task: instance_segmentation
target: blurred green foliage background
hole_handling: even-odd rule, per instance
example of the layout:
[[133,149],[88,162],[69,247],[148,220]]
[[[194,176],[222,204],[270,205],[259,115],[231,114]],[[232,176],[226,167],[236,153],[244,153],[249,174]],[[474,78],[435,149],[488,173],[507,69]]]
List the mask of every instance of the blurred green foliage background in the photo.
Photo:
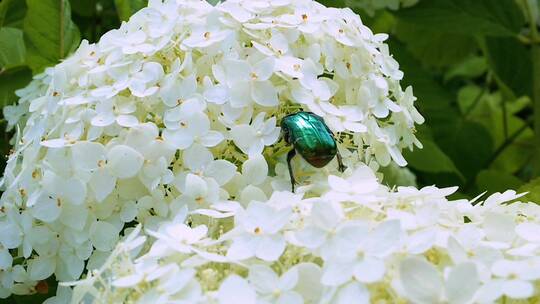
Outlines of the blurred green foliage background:
[[[375,32],[389,33],[390,50],[405,73],[403,86],[412,85],[418,99],[417,105],[427,122],[416,130],[425,149],[404,153],[410,165],[405,169],[393,167],[384,168],[385,182],[390,185],[416,185],[461,186],[455,197],[473,197],[484,191],[495,192],[510,188],[531,191],[528,198],[540,202],[540,180],[535,180],[540,174],[540,37],[538,32],[540,0],[326,0],[321,2],[327,6],[349,7],[361,15],[363,21]],[[0,103],[2,107],[16,102],[15,90],[23,87],[38,73],[62,60],[79,45],[81,38],[95,43],[104,32],[117,27],[132,14],[146,5],[146,0],[1,0],[0,5]],[[20,303],[39,303],[47,296],[43,295],[9,300]],[[3,155],[9,152],[9,134],[3,131],[0,142]],[[54,292],[54,282],[50,282],[49,294]]]

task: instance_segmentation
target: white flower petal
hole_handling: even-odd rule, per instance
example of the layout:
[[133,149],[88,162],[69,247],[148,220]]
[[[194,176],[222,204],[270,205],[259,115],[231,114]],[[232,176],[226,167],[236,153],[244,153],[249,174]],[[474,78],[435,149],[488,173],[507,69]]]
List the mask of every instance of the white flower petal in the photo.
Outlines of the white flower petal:
[[255,256],[265,261],[274,261],[278,260],[283,253],[285,249],[286,243],[283,237],[276,235],[272,236],[262,237],[256,249]]
[[243,260],[251,257],[255,255],[256,246],[258,245],[255,239],[249,238],[236,238],[232,243],[228,249],[227,253],[227,257],[233,260]]
[[319,201],[314,203],[312,210],[312,219],[315,224],[319,227],[326,230],[333,230],[344,217],[343,211],[340,205],[332,202],[326,201]]
[[356,264],[354,268],[354,275],[357,280],[364,283],[371,283],[379,281],[382,279],[385,273],[385,267],[384,262],[378,259],[375,259],[367,257],[364,260]]
[[366,241],[364,245],[367,251],[371,254],[379,257],[383,257],[391,253],[398,246],[401,235],[401,228],[399,220],[390,220],[379,224],[370,234]]
[[[84,260],[81,259],[74,254],[72,253],[67,253],[62,256],[62,264],[66,266],[67,273],[67,277],[71,279],[75,279],[79,277],[82,273],[84,268]],[[58,265],[59,269],[62,266]]]
[[229,101],[230,97],[230,94],[228,88],[222,85],[217,85],[207,89],[204,93],[204,98],[209,102],[214,103],[219,105],[223,104],[228,101]]
[[508,215],[497,213],[491,212],[486,214],[485,219],[483,223],[484,230],[488,239],[495,241],[508,242],[512,240],[515,236],[515,229],[516,225],[510,215]]
[[347,121],[343,123],[344,128],[350,131],[354,132],[363,133],[367,132],[368,129],[367,128],[364,124],[356,122],[349,122]]
[[138,119],[135,116],[131,115],[119,115],[116,119],[117,124],[123,127],[133,127],[138,125],[139,123]]
[[455,304],[469,303],[478,289],[480,285],[478,274],[475,264],[470,262],[460,264],[452,268],[448,276],[446,286],[446,296],[450,303]]
[[102,144],[93,142],[85,141],[75,143],[75,144],[70,147],[72,155],[72,161],[74,165],[82,170],[93,170],[97,168],[100,162],[105,161],[105,155],[106,153],[105,148]]
[[328,261],[324,266],[323,270],[323,274],[321,278],[321,283],[325,285],[332,286],[337,286],[342,284],[348,281],[353,275],[354,269],[350,263],[341,263],[332,261]]
[[136,273],[123,277],[115,279],[111,284],[113,286],[121,288],[125,288],[133,286],[136,286],[143,278],[143,274],[139,273]]
[[293,267],[286,272],[280,277],[279,284],[279,288],[282,290],[290,290],[294,288],[297,284],[298,282],[299,276],[297,268]]
[[350,183],[348,182],[344,179],[340,177],[332,175],[328,175],[328,183],[332,189],[336,190],[337,191],[346,193],[352,190]]
[[142,155],[137,151],[129,146],[123,145],[117,145],[110,150],[107,155],[108,162],[107,164],[111,171],[113,175],[119,178],[129,178],[134,176],[138,173],[142,166],[144,159]]
[[196,135],[203,136],[201,135],[206,135],[210,129],[210,121],[207,115],[201,112],[196,112],[191,114],[188,118],[187,122],[187,127],[190,133],[191,134],[195,136]]
[[314,249],[320,247],[326,240],[326,234],[324,230],[311,226],[303,229],[294,234],[299,243],[307,248]]
[[[248,152],[251,145],[257,140],[253,128],[248,125],[240,125],[234,126],[231,130],[231,135],[233,140],[237,147],[241,149],[244,153]],[[261,152],[262,154],[262,149]]]
[[265,294],[269,294],[273,292],[277,287],[279,280],[278,275],[270,268],[266,266],[260,265],[255,265],[249,268],[249,272],[248,279],[249,281],[259,293]]
[[479,288],[475,295],[475,300],[480,303],[492,303],[503,295],[503,287],[505,282],[501,280],[492,280],[487,282]]
[[440,301],[443,291],[442,279],[436,268],[431,264],[420,258],[414,257],[409,257],[402,261],[399,267],[400,282],[404,289],[406,298],[416,303],[436,303]]
[[66,204],[62,208],[60,221],[65,225],[79,231],[83,230],[83,229],[86,224],[88,213],[88,208],[82,208],[76,205]]
[[516,233],[522,238],[530,242],[540,243],[540,224],[532,223],[526,222],[528,223],[523,223],[518,225],[516,228]]
[[253,83],[252,93],[251,96],[256,103],[262,106],[268,107],[272,107],[277,106],[279,102],[276,89],[271,82],[267,81],[257,81]]
[[250,92],[251,87],[249,82],[239,82],[234,84],[230,89],[230,105],[234,108],[240,108],[248,106],[252,103],[252,98],[251,94],[246,94],[246,92]]
[[63,188],[59,195],[68,202],[69,202],[75,205],[81,205],[85,200],[87,191],[86,186],[80,179],[76,178],[70,178],[62,184]]
[[365,303],[367,304],[370,303],[370,295],[368,289],[362,284],[353,282],[343,286],[337,294],[337,298],[335,302],[337,304],[343,304],[356,303],[360,304]]
[[503,283],[503,293],[511,298],[518,299],[525,299],[533,296],[534,292],[534,286],[530,282],[521,280],[511,280]]
[[10,249],[18,247],[22,241],[22,234],[19,229],[15,223],[7,222],[0,221],[0,231],[3,231],[0,234],[0,242],[5,248]]
[[256,304],[256,294],[252,287],[245,280],[240,277],[236,275],[231,275],[224,280],[220,287],[218,291],[218,298],[220,304],[235,304],[239,303],[246,304]]
[[262,183],[266,178],[268,174],[268,165],[265,159],[261,154],[251,156],[248,160],[243,163],[242,168],[242,174],[247,181],[252,185],[258,185]]
[[191,146],[194,140],[193,136],[187,130],[183,129],[181,129],[173,131],[166,129],[163,132],[163,137],[165,141],[173,146],[177,149],[179,149],[183,150]]
[[12,266],[13,258],[8,250],[4,249],[0,250],[0,270],[6,270]]
[[197,175],[189,173],[186,177],[185,191],[185,195],[186,194],[190,195],[193,198],[202,197],[206,196],[206,195],[208,191],[208,186],[205,180],[200,177]]
[[273,57],[268,57],[255,64],[253,73],[254,72],[257,76],[257,80],[262,81],[268,80],[272,75],[274,71],[275,65],[275,61]]
[[289,292],[291,291],[283,293],[282,293],[276,302],[276,304],[301,304],[305,303],[301,295],[295,292]]
[[217,145],[223,141],[225,137],[220,133],[222,132],[215,131],[211,130],[213,131],[210,131],[205,135],[200,138],[200,140],[201,144],[207,147],[213,147]]
[[113,249],[117,242],[119,237],[118,231],[112,224],[105,221],[96,221],[91,225],[90,232],[90,239],[93,245],[97,250],[104,251],[109,251]]
[[213,156],[211,152],[206,148],[200,145],[194,145],[184,151],[183,156],[183,162],[188,168],[194,172],[199,172],[205,169],[206,166],[212,162]]
[[234,177],[236,173],[236,166],[230,162],[225,160],[217,160],[212,162],[206,167],[205,174],[210,177],[214,178],[219,185],[223,185],[230,181]]
[[298,274],[299,276],[297,284],[295,287],[295,291],[302,295],[306,302],[316,303],[320,297],[323,291],[323,286],[321,283],[321,268],[317,265],[313,263],[300,263],[293,267],[298,270]]
[[36,204],[31,208],[31,212],[34,217],[44,222],[52,222],[57,219],[60,215],[61,211],[60,207],[61,205],[58,200],[51,196],[44,194],[39,197],[39,198]]
[[115,188],[117,179],[108,172],[109,171],[104,169],[100,169],[95,171],[92,176],[89,182],[89,186],[94,194],[96,201],[99,202],[103,201]]
[[53,274],[56,266],[56,262],[54,257],[40,257],[42,256],[32,259],[28,263],[28,272],[31,280],[40,281],[38,280],[43,280],[47,278]]
[[58,138],[60,139],[53,139],[41,141],[41,145],[48,148],[61,148],[65,146],[66,146],[66,140],[62,138]]

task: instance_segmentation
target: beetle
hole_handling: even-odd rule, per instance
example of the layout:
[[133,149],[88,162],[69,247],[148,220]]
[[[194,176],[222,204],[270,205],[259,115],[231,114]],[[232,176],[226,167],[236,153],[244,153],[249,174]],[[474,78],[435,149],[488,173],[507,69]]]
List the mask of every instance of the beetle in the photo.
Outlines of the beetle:
[[321,168],[325,166],[335,157],[337,157],[340,172],[344,172],[346,168],[343,164],[341,155],[337,149],[336,141],[332,132],[321,117],[311,112],[304,111],[301,111],[284,116],[281,121],[281,129],[282,135],[286,143],[294,148],[288,152],[287,157],[288,168],[291,181],[292,192],[294,192],[296,183],[291,164],[291,160],[298,152],[308,163],[317,168]]

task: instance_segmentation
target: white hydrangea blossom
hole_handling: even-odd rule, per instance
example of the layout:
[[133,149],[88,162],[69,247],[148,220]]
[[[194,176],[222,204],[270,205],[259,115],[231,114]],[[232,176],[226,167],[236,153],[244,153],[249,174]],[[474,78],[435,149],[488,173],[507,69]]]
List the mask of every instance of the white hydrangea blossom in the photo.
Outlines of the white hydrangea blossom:
[[[446,200],[457,189],[398,187],[395,191],[378,184],[375,174],[364,164],[353,170],[348,168],[345,179],[352,187],[368,189],[354,196],[344,196],[342,191],[331,187],[332,180],[341,178],[330,174],[324,195],[312,197],[310,191],[298,193],[293,200],[290,192],[276,192],[265,202],[252,201],[249,205],[232,208],[235,217],[219,218],[192,216],[185,225],[187,210],[174,220],[163,222],[157,232],[147,231],[154,241],[137,257],[142,245],[140,231],[136,231],[118,246],[105,265],[87,278],[75,283],[73,302],[91,299],[99,303],[141,302],[151,299],[157,303],[184,301],[191,303],[459,303],[491,303],[498,301],[524,300],[528,303],[536,303],[540,298],[537,287],[540,282],[540,206],[532,203],[511,202],[521,197],[513,191],[493,194],[482,201]],[[177,282],[179,273],[192,279],[190,288]]]
[[391,158],[404,166],[400,150],[420,144],[414,139],[414,124],[424,120],[413,106],[414,97],[401,90],[399,83],[402,74],[383,43],[385,36],[372,34],[350,10],[330,9],[311,1],[229,1],[215,8],[202,1],[150,1],[149,7],[140,11],[118,29],[105,34],[97,44],[82,43],[76,53],[54,68],[50,68],[17,94],[21,97],[18,105],[6,108],[6,117],[17,132],[4,176],[0,215],[1,235],[3,272],[13,272],[10,250],[25,259],[24,268],[31,282],[6,279],[0,288],[8,290],[19,284],[32,284],[53,274],[60,280],[72,280],[81,276],[85,259],[98,260],[112,250],[125,223],[136,221],[151,228],[186,205],[192,210],[202,208],[227,209],[225,202],[256,194],[270,195],[272,187],[262,183],[277,161],[283,163],[284,146],[278,125],[280,117],[303,108],[323,116],[333,130],[339,132],[340,149],[351,149],[345,162],[351,164],[360,159],[376,167],[375,159],[387,166]]
[[[403,75],[384,42],[386,34],[373,34],[350,9],[327,8],[311,0],[229,0],[215,7],[198,0],[153,0],[118,29],[106,33],[96,45],[84,41],[72,57],[38,75],[28,87],[19,91],[19,104],[5,108],[5,116],[16,133],[2,182],[3,193],[0,203],[0,297],[36,292],[36,284],[54,274],[59,281],[72,281],[87,273],[73,293],[74,302],[91,297],[100,302],[261,303],[346,303],[376,299],[405,299],[416,302],[448,301],[454,303],[532,297],[537,283],[534,273],[538,263],[538,207],[531,204],[500,205],[517,197],[513,191],[493,196],[478,206],[466,201],[448,202],[445,198],[453,189],[407,188],[390,191],[375,178],[374,170],[392,163],[407,165],[400,151],[422,145],[414,136],[414,126],[424,120],[415,108],[412,88],[402,89],[399,83]],[[281,117],[304,108],[321,116],[335,134],[348,171],[341,175],[334,161],[323,169],[314,169],[298,156],[293,165],[301,186],[292,194],[284,155],[289,149],[279,135]],[[63,303],[73,295],[70,288],[61,287],[49,303]]]

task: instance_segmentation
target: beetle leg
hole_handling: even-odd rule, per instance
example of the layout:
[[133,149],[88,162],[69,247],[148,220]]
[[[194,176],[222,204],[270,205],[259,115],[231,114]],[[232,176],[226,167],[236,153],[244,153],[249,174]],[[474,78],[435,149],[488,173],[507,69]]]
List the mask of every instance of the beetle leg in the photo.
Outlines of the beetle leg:
[[292,158],[296,155],[296,150],[293,148],[292,150],[288,152],[287,157],[287,161],[290,178],[291,182],[292,191],[294,194],[295,188],[296,180],[295,180],[292,168],[291,163]]
[[347,168],[343,163],[342,158],[338,150],[336,154],[337,158],[339,171],[343,173],[346,169]]
[[[343,163],[342,158],[338,150],[336,154],[339,167],[338,166],[339,171],[343,173],[346,169],[347,168]],[[323,118],[319,116],[314,114],[324,125],[327,131],[335,138],[335,135],[325,123]]]

